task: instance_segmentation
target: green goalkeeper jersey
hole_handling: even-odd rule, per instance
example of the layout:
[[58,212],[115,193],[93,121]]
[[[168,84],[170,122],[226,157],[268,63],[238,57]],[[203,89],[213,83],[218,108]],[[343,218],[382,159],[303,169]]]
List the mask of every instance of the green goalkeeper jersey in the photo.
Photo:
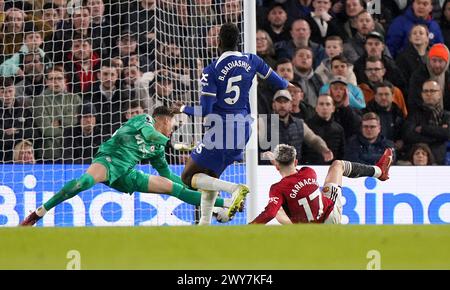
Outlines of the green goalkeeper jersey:
[[165,156],[165,147],[169,139],[154,128],[154,119],[149,115],[145,114],[141,114],[130,119],[113,134],[111,138],[100,146],[97,154],[107,155],[121,159],[125,163],[129,164],[130,168],[135,166],[139,162],[145,159],[149,159],[153,167],[158,170],[168,168],[168,165]]

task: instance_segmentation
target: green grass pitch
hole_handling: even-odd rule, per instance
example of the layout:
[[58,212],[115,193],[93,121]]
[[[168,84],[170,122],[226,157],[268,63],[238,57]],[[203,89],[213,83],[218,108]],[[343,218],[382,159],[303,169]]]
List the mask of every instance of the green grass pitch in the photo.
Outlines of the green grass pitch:
[[81,269],[221,269],[239,270],[288,269],[366,269],[368,264],[373,260],[373,256],[368,258],[369,251],[378,250],[381,269],[450,269],[450,226],[424,225],[419,226],[407,225],[380,226],[354,225],[292,225],[290,226],[240,226],[218,227],[124,227],[98,228],[94,227],[78,228],[0,228],[0,269],[65,269],[70,260],[66,254],[71,250],[79,251]]

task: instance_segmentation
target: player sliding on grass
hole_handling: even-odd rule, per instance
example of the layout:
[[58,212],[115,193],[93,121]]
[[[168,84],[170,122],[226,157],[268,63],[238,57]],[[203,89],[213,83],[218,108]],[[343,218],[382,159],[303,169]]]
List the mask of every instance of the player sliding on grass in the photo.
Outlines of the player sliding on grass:
[[[182,182],[180,177],[171,172],[165,158],[165,148],[174,127],[174,114],[167,108],[162,106],[154,109],[153,117],[146,114],[137,115],[132,118],[116,131],[110,139],[101,145],[92,163],[84,174],[80,178],[67,182],[62,189],[43,205],[30,214],[20,225],[25,226],[32,226],[51,209],[64,201],[73,197],[79,193],[92,187],[97,183],[103,183],[119,191],[130,193],[136,192],[151,193],[162,193],[169,194],[183,201],[193,205],[200,205],[201,193],[188,189]],[[151,176],[135,169],[135,165],[144,159],[148,159],[161,176]],[[229,207],[232,199],[217,199],[215,206],[220,207]]]
[[342,209],[341,198],[342,194],[341,189],[343,176],[354,178],[367,176],[377,178],[382,181],[389,179],[389,169],[393,159],[393,150],[388,147],[375,166],[366,165],[358,163],[340,160],[335,160],[329,168],[325,181],[324,187],[320,191],[316,173],[311,167],[303,167],[297,171],[296,151],[294,147],[285,144],[281,144],[276,147],[274,153],[268,152],[267,157],[271,159],[283,178],[279,182],[272,185],[269,194],[269,200],[268,204],[263,212],[250,223],[253,224],[265,224],[271,220],[276,216],[278,221],[283,224],[296,223],[328,223],[337,224],[341,223]]
[[249,139],[251,132],[250,128],[253,120],[250,115],[249,92],[254,78],[257,73],[276,89],[286,89],[291,84],[276,74],[261,58],[256,55],[237,51],[240,32],[236,25],[231,23],[227,23],[221,26],[219,37],[219,49],[221,53],[220,57],[203,70],[201,81],[202,87],[200,101],[201,109],[197,110],[193,107],[186,106],[177,102],[173,109],[191,116],[203,116],[211,125],[204,135],[202,142],[193,150],[182,174],[182,178],[184,183],[202,192],[200,225],[210,224],[213,205],[219,190],[232,193],[233,203],[227,212],[230,217],[239,209],[249,190],[247,186],[228,182],[218,179],[225,169],[235,161],[243,161],[243,151]]

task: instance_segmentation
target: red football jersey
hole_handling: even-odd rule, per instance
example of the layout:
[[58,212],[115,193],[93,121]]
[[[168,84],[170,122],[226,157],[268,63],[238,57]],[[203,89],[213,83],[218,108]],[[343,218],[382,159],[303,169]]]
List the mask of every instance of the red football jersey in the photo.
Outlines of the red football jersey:
[[276,215],[281,206],[282,206],[286,213],[293,223],[323,223],[333,209],[334,206],[332,201],[321,193],[317,178],[316,172],[312,168],[306,167],[302,167],[298,172],[289,176],[285,177],[280,181],[272,185],[269,194],[269,202],[265,209],[252,223],[266,223],[273,219]]

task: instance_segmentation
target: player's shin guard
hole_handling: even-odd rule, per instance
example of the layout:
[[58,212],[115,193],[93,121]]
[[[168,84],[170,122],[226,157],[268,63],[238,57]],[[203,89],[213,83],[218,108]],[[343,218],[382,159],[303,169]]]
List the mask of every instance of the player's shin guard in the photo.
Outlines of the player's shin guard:
[[[201,205],[201,201],[202,195],[200,192],[191,190],[182,185],[177,183],[173,183],[173,188],[171,193],[170,194],[175,197],[189,204],[199,206]],[[224,207],[224,199],[221,198],[217,198],[214,204],[214,206],[219,207]]]
[[66,183],[62,189],[43,205],[43,209],[45,209],[45,211],[42,210],[38,211],[39,209],[36,212],[38,215],[51,209],[64,201],[73,197],[79,193],[90,188],[94,186],[96,182],[90,174],[86,173],[78,179],[72,180]]
[[369,165],[367,165],[355,162],[346,161],[342,161],[344,168],[343,175],[350,178],[366,177],[378,177],[381,175],[381,171],[378,167]]
[[233,183],[229,182],[216,178],[215,178],[203,173],[198,173],[194,175],[193,175],[191,183],[194,188],[211,191],[224,191],[229,193],[233,193],[238,187],[240,185]]
[[211,224],[212,212],[214,203],[217,197],[218,193],[217,191],[202,191],[201,203],[200,207],[201,215],[199,223],[199,225],[209,225]]

